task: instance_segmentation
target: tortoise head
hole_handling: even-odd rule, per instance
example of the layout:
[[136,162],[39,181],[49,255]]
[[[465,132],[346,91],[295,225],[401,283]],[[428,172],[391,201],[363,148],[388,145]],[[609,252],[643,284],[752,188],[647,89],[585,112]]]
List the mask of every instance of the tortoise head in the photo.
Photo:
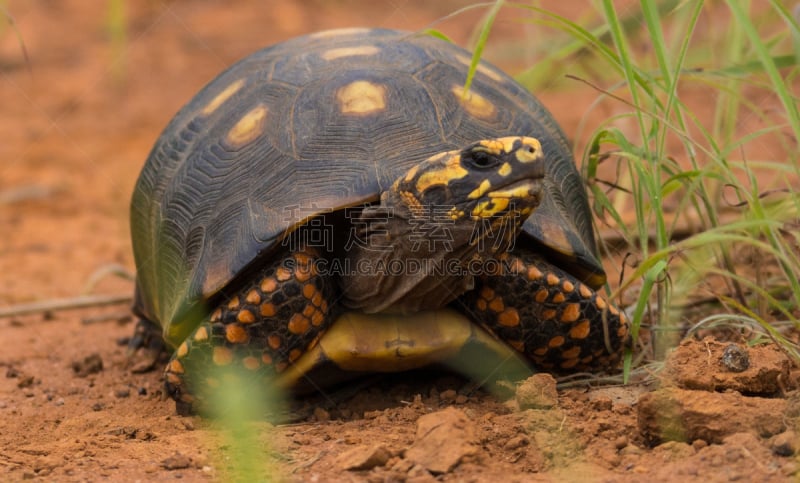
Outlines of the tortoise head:
[[[484,269],[471,262],[488,261],[511,248],[524,222],[540,202],[544,189],[545,162],[540,141],[526,137],[505,137],[480,141],[458,150],[439,153],[416,165],[398,179],[381,196],[380,204],[367,207],[361,212],[359,223],[364,244],[346,251],[345,256],[353,259],[351,266],[369,268],[351,275],[342,275],[340,282],[345,305],[367,312],[414,312],[442,307],[474,286],[473,276]],[[375,267],[400,267],[388,277]]]
[[521,225],[541,201],[545,171],[545,159],[540,142],[532,137],[505,137],[476,142],[460,150],[439,153],[414,167],[395,182],[391,189],[384,193],[383,204],[392,206],[396,214],[420,224],[420,220],[436,226],[466,228],[471,232],[470,245],[486,240],[486,236],[501,236],[502,246],[495,246],[495,252],[507,249],[520,230]]

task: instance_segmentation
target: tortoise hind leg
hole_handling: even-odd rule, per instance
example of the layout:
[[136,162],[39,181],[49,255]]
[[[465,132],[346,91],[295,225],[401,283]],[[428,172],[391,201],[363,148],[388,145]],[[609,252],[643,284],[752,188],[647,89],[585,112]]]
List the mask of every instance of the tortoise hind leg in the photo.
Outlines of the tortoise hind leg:
[[318,275],[315,264],[318,254],[313,249],[305,248],[273,260],[237,290],[225,295],[217,307],[175,351],[165,370],[166,392],[176,401],[179,412],[192,412],[205,410],[205,389],[213,389],[219,382],[213,373],[221,369],[231,369],[257,384],[266,384],[307,351],[315,346],[336,315],[332,302],[336,290],[331,278]]
[[477,282],[476,289],[462,296],[458,305],[465,314],[483,325],[531,360],[541,369],[559,372],[612,368],[619,362],[623,349],[628,343],[628,323],[624,314],[611,304],[600,294],[568,273],[549,263],[541,257],[529,251],[516,251],[500,257],[501,274],[482,276]]

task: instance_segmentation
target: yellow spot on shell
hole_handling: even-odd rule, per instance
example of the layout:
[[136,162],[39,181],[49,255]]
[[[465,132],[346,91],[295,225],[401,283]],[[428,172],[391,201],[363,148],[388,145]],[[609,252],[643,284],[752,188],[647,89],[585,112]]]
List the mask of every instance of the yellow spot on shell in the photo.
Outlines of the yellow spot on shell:
[[238,309],[240,302],[238,296],[234,296],[228,303],[227,306],[229,309],[234,310]]
[[574,291],[575,287],[573,283],[567,280],[565,280],[562,284],[562,290],[566,293],[570,293]]
[[347,114],[367,114],[384,110],[386,106],[386,87],[382,85],[373,83],[366,81],[355,81],[339,89],[337,93],[337,99],[341,112]]
[[212,113],[221,105],[243,87],[245,82],[244,79],[239,79],[229,85],[221,92],[214,97],[202,110],[202,114],[207,116]]
[[176,352],[176,356],[179,358],[185,357],[188,352],[189,349],[187,343],[184,341],[178,348]]
[[329,50],[322,53],[321,57],[328,61],[344,57],[361,56],[369,56],[377,54],[380,50],[378,47],[369,45],[362,45],[364,46],[338,48]]
[[560,280],[559,277],[552,273],[548,273],[546,277],[547,284],[551,286],[555,286],[559,284]]
[[581,350],[580,346],[575,346],[562,352],[562,357],[566,359],[577,359],[580,354]]
[[504,309],[504,305],[503,301],[501,297],[497,297],[493,299],[492,299],[490,303],[489,304],[489,308],[494,312],[499,313],[503,311]]
[[579,291],[580,295],[584,298],[591,298],[593,294],[593,291],[587,286],[583,284],[579,284]]
[[343,28],[339,29],[335,29],[327,30],[315,33],[310,35],[311,38],[328,38],[340,36],[352,35],[365,33],[371,30],[368,28]]
[[458,101],[465,109],[468,113],[475,117],[482,119],[490,119],[496,116],[496,107],[486,98],[478,94],[472,89],[465,93],[462,85],[454,85],[450,91],[456,96]]
[[562,336],[554,336],[548,343],[548,347],[553,348],[559,347],[565,343],[565,338]]
[[253,141],[259,137],[263,131],[264,123],[268,111],[266,106],[260,105],[254,108],[242,117],[228,132],[226,138],[227,142],[234,146],[241,146]]

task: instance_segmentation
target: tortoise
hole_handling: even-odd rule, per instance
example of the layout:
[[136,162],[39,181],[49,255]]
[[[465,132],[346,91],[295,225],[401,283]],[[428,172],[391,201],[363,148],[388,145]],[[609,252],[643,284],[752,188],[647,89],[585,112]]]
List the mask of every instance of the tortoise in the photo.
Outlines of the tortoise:
[[349,372],[400,371],[465,355],[479,378],[489,376],[506,360],[520,360],[523,366],[556,372],[614,368],[629,335],[626,316],[598,292],[606,280],[597,252],[586,191],[563,132],[540,102],[505,73],[485,61],[479,63],[469,89],[464,87],[472,56],[468,51],[430,34],[381,29],[341,29],[305,35],[258,51],[223,71],[174,116],[155,144],[137,181],[131,203],[131,233],[137,271],[134,310],[140,320],[132,345],[140,345],[155,330],[173,351],[164,375],[167,393],[187,412],[203,406],[206,390],[218,384],[202,367],[235,367],[265,385],[325,387]]

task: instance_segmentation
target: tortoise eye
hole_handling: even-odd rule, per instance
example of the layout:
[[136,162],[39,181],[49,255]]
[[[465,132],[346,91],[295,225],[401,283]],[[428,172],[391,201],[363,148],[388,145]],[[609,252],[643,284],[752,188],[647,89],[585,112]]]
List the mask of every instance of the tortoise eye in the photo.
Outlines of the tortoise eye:
[[475,150],[467,151],[463,156],[464,162],[467,166],[481,170],[485,170],[490,169],[499,165],[501,161],[498,157],[485,151]]

